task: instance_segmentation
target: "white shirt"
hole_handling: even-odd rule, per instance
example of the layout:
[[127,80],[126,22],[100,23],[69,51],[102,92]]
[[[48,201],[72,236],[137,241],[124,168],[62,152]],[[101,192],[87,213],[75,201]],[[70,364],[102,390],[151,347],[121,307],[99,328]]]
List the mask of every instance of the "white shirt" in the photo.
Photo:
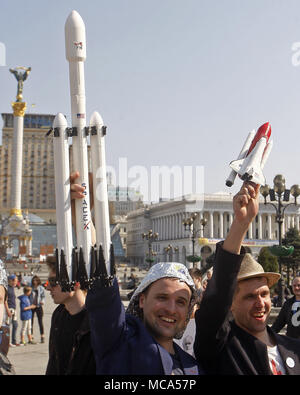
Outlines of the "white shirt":
[[271,370],[274,376],[275,375],[285,375],[286,373],[283,363],[282,359],[278,351],[278,350],[277,346],[271,347],[268,346],[267,348],[268,352],[269,362]]

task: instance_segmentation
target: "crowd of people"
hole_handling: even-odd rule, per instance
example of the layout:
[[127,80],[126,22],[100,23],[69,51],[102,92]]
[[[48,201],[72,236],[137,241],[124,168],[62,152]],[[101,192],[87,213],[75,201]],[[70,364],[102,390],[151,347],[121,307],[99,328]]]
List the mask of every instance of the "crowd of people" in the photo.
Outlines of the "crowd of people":
[[[45,290],[38,275],[33,276],[31,282],[31,286],[27,285],[23,286],[23,294],[17,297],[16,294],[16,288],[20,288],[20,282],[19,277],[15,274],[7,275],[7,289],[6,296],[4,301],[3,322],[6,326],[10,328],[10,339],[9,346],[14,347],[23,346],[27,344],[37,344],[33,339],[33,324],[35,315],[37,316],[41,339],[41,343],[45,342],[43,319],[43,307],[45,300]],[[17,334],[19,323],[21,324],[19,336],[19,341]]]
[[[300,375],[300,277],[293,279],[293,297],[287,299],[273,325],[269,327],[268,322],[272,306],[271,291],[281,277],[279,273],[265,272],[263,267],[241,246],[250,225],[258,213],[259,185],[245,183],[233,199],[234,220],[225,240],[217,244],[213,268],[208,271],[203,280],[203,273],[196,269],[188,270],[183,264],[174,262],[154,264],[131,294],[129,304],[126,310],[121,299],[117,277],[98,278],[87,292],[77,282],[73,291],[63,292],[57,277],[55,259],[48,258],[49,275],[47,289],[57,307],[52,316],[49,343],[49,358],[45,373],[49,375],[252,375]],[[35,310],[40,307],[40,312],[36,311],[37,318],[42,317],[43,298],[38,290],[39,282],[37,278],[30,287],[24,287],[24,294],[20,299],[23,310],[21,342],[26,332],[30,334],[30,321]],[[12,291],[7,292],[11,278],[6,279],[4,274],[0,274],[0,307]],[[74,183],[70,189],[79,193],[81,187]],[[278,333],[287,324],[287,336]],[[12,342],[17,340],[13,337],[14,327],[11,312]],[[44,325],[40,325],[42,339]]]

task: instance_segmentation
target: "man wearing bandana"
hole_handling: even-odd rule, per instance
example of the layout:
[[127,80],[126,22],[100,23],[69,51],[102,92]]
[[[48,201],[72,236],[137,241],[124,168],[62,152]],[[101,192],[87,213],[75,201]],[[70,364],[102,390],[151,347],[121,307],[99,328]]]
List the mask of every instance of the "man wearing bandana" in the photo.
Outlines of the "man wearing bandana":
[[181,337],[189,320],[195,298],[195,285],[185,266],[179,263],[158,263],[152,267],[133,294],[126,313],[120,297],[117,280],[114,279],[112,286],[101,286],[100,282],[96,282],[88,293],[86,301],[86,306],[89,312],[92,344],[97,366],[97,374],[124,375],[193,375],[204,374],[193,357],[181,349],[172,339]]

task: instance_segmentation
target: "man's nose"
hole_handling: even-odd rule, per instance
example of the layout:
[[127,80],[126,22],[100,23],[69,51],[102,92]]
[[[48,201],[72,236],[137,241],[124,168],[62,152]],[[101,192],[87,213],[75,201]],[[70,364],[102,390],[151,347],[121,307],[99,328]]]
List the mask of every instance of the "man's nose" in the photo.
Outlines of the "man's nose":
[[168,312],[168,313],[173,314],[176,312],[176,302],[170,299],[169,299],[166,304],[165,307]]
[[258,296],[256,300],[256,306],[263,307],[264,305],[264,299],[260,296]]

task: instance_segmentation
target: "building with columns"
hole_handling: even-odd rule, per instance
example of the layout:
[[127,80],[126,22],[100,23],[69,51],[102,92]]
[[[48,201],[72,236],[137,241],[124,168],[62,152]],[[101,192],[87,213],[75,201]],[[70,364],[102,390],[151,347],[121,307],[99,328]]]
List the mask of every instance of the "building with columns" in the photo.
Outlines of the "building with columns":
[[[145,258],[151,253],[155,262],[172,260],[186,264],[186,257],[193,254],[193,247],[191,231],[185,230],[183,223],[193,212],[199,213],[194,223],[195,245],[195,254],[205,258],[214,252],[216,243],[225,238],[233,221],[232,195],[224,193],[204,195],[204,201],[202,210],[197,209],[197,197],[187,200],[176,201],[172,200],[149,205],[127,214],[127,257],[133,265],[145,265]],[[248,231],[244,244],[252,254],[257,255],[263,246],[278,244],[278,225],[275,220],[275,210],[272,206],[264,204],[263,198],[261,198],[259,212]],[[300,228],[300,206],[291,205],[286,209],[282,232],[283,236],[290,227]],[[142,234],[147,232],[151,229],[154,233],[158,233],[158,238],[151,241],[143,239]],[[201,218],[206,220],[206,226],[201,225]]]

